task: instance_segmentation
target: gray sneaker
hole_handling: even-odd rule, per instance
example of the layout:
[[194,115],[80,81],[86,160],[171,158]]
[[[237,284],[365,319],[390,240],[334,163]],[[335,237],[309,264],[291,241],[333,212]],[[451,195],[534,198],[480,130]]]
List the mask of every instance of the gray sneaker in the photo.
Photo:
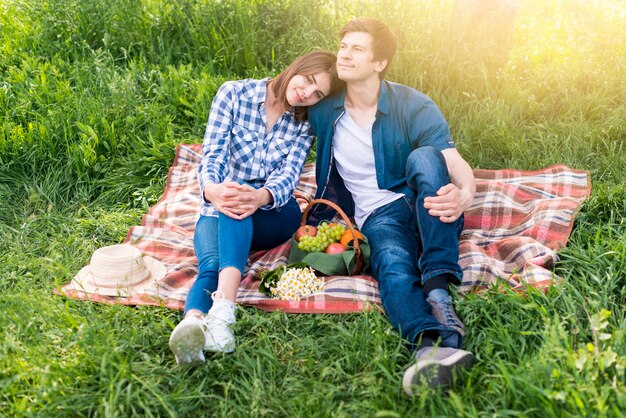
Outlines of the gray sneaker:
[[434,388],[451,385],[460,368],[468,367],[473,361],[474,357],[472,353],[464,350],[447,347],[426,347],[419,350],[415,355],[416,363],[407,369],[403,378],[403,386],[405,393],[410,396],[414,395],[413,386],[425,383]]
[[458,332],[461,337],[463,337],[465,333],[465,327],[457,315],[454,309],[451,296],[444,290],[434,290],[430,292],[429,296],[426,300],[431,306],[431,312],[434,318],[441,324],[451,328]]

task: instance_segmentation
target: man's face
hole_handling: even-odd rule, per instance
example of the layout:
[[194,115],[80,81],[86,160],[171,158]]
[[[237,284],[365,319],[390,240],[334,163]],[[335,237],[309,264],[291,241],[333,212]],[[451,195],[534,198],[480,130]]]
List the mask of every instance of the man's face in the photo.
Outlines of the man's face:
[[337,70],[339,78],[347,82],[364,81],[374,78],[378,80],[380,72],[385,68],[387,61],[375,61],[373,50],[373,38],[369,33],[363,32],[349,32],[341,39],[338,53],[337,66]]

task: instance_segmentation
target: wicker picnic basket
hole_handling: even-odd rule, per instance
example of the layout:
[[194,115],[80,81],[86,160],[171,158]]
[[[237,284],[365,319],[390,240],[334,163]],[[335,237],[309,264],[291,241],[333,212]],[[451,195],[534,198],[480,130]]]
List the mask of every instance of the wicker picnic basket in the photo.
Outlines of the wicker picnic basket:
[[369,263],[370,248],[366,237],[358,238],[352,223],[345,213],[339,206],[332,202],[325,199],[315,199],[309,202],[302,215],[301,222],[301,226],[306,225],[311,208],[318,204],[324,204],[334,209],[341,217],[352,234],[352,241],[345,252],[337,254],[328,254],[321,252],[307,252],[300,249],[294,235],[291,240],[291,246],[289,259],[289,263],[304,262],[311,267],[325,275],[355,275],[360,273],[368,267]]

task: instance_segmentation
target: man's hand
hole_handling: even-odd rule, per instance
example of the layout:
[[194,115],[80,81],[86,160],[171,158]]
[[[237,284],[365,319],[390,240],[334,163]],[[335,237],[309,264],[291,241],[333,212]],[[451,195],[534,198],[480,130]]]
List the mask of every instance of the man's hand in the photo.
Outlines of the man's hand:
[[234,182],[225,182],[218,184],[209,183],[205,185],[204,192],[204,197],[208,201],[220,212],[234,219],[241,220],[252,214],[261,206],[268,204],[272,201],[272,195],[266,188],[256,189],[251,186]]
[[443,223],[451,223],[457,220],[467,208],[471,205],[472,197],[472,193],[463,190],[450,183],[438,189],[436,196],[424,198],[424,207],[429,210],[429,215],[438,217]]
[[455,148],[450,148],[442,151],[446,162],[451,182],[438,190],[435,196],[425,198],[424,203],[424,207],[429,210],[430,215],[438,217],[443,223],[451,223],[457,220],[467,208],[469,208],[472,202],[476,188],[473,172],[469,165],[461,156]]

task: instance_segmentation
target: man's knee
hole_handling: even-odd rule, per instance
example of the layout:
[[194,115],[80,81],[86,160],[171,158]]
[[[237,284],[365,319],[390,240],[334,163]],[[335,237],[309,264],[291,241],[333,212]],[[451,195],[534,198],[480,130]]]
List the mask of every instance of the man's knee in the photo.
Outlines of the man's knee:
[[435,169],[440,169],[442,165],[445,167],[445,160],[441,151],[431,146],[423,146],[425,147],[420,147],[412,151],[409,156],[407,162],[407,172],[414,171],[427,171],[431,167]]
[[441,151],[435,148],[428,146],[414,149],[409,156],[406,169],[407,181],[411,187],[416,188],[421,185],[428,189],[432,187],[437,188],[449,182],[449,175],[445,159]]

